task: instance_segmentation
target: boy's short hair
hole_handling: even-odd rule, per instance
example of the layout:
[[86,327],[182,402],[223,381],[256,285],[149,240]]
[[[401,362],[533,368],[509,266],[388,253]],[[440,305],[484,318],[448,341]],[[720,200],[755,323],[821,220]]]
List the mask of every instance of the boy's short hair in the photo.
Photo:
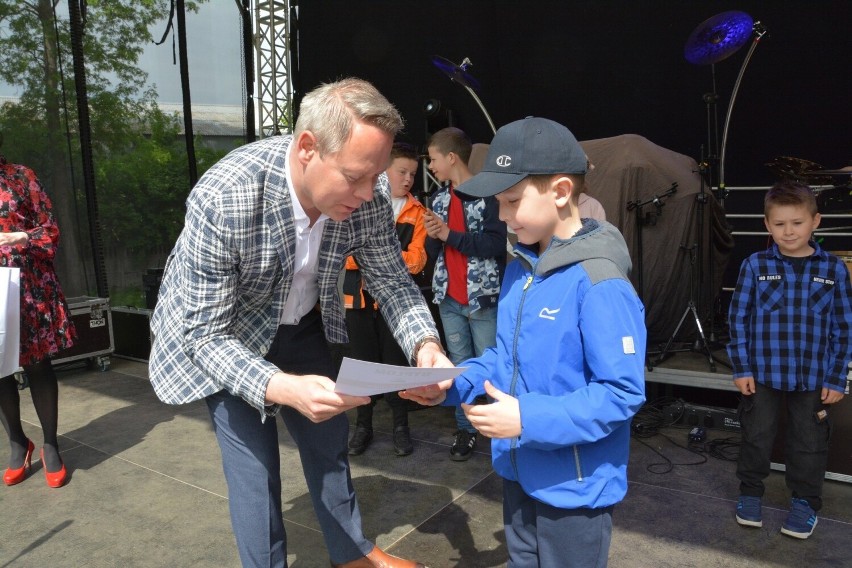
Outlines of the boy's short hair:
[[808,185],[795,181],[788,180],[775,183],[766,194],[764,200],[764,216],[768,217],[770,209],[774,206],[804,206],[812,217],[818,213],[816,198],[812,189]]
[[586,189],[585,184],[585,176],[577,174],[532,174],[526,178],[538,191],[540,193],[544,193],[549,189],[554,178],[558,177],[567,176],[573,180],[576,188],[578,188],[577,194],[583,193]]
[[452,152],[458,156],[467,165],[469,161],[472,150],[472,143],[470,138],[465,132],[458,128],[454,127],[448,127],[435,132],[429,139],[426,147],[435,147],[441,154],[446,155]]
[[390,155],[390,160],[392,161],[397,158],[405,158],[418,161],[419,157],[418,153],[413,145],[405,142],[395,142],[392,147]]

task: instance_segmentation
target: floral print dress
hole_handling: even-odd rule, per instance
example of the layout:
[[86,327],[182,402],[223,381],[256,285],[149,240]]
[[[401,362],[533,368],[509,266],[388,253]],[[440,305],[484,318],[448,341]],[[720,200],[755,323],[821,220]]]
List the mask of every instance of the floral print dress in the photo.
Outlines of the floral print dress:
[[52,212],[51,202],[34,172],[25,166],[10,163],[0,155],[0,232],[25,232],[30,236],[27,244],[0,247],[0,267],[20,267],[21,291],[20,349],[19,365],[24,366],[33,364],[55,355],[60,351],[73,345],[76,334],[69,309],[55,272],[53,262],[59,238],[59,230]]

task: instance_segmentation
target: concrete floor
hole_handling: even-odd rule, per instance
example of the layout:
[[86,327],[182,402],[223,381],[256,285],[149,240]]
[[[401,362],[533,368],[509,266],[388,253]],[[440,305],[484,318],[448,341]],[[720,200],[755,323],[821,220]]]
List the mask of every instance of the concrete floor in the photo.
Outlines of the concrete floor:
[[[15,487],[0,486],[0,503],[4,524],[0,548],[0,567],[141,567],[238,566],[218,449],[203,402],[174,408],[160,403],[149,386],[144,363],[113,358],[107,372],[78,367],[60,371],[60,449],[71,475],[68,485],[58,490],[46,487],[40,463],[35,463],[30,477]],[[687,429],[665,427],[658,436],[633,440],[629,470],[630,484],[627,499],[616,508],[609,566],[616,568],[649,567],[852,567],[848,544],[852,535],[852,484],[827,480],[824,506],[815,535],[803,542],[779,534],[789,500],[781,473],[773,473],[768,481],[763,529],[746,529],[735,524],[733,512],[738,491],[733,462],[707,458],[685,451]],[[488,440],[480,440],[476,456],[461,464],[447,459],[455,424],[450,409],[436,408],[413,412],[410,417],[416,452],[404,459],[393,456],[388,405],[379,402],[375,418],[376,439],[367,452],[350,460],[367,535],[393,554],[420,559],[433,568],[505,566],[506,550],[501,521],[501,483],[490,467]],[[283,499],[291,568],[328,567],[328,561],[292,443],[282,429]],[[26,390],[21,393],[26,432],[40,446],[40,429]],[[7,459],[9,445],[4,436],[0,445],[0,464]],[[732,437],[730,432],[710,431],[710,438]],[[676,463],[668,473],[652,473],[668,469],[666,459]]]

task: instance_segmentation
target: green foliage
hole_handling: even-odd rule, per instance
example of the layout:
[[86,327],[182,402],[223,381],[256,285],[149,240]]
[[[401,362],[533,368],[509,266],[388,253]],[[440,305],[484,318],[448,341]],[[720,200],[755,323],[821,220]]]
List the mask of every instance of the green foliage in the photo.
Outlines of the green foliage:
[[[67,3],[60,4],[55,0],[0,0],[0,78],[13,85],[20,85],[23,89],[21,99],[43,107],[49,106],[51,98],[59,95],[54,89],[59,83],[59,65],[56,49],[59,44],[66,75],[73,74]],[[170,0],[88,0],[86,14],[85,33],[82,39],[86,60],[87,81],[91,96],[95,97],[102,91],[109,91],[124,99],[135,97],[145,86],[148,77],[136,66],[144,45],[152,40],[150,26],[169,13]],[[189,9],[196,9],[198,3],[189,3]],[[108,76],[116,77],[114,81],[107,80]]]
[[[189,191],[187,156],[176,118],[162,113],[155,104],[156,92],[148,87],[148,76],[136,66],[144,45],[153,41],[151,30],[154,23],[169,15],[170,0],[88,0],[83,41],[96,189],[104,244],[139,250],[154,250],[172,245],[182,225],[184,201]],[[63,227],[84,225],[85,208],[82,188],[76,104],[67,3],[50,0],[0,0],[0,78],[21,89],[20,102],[0,107],[0,127],[6,139],[2,151],[12,161],[25,163],[38,172],[49,191],[75,191],[71,199],[53,199]],[[221,155],[196,144],[199,173],[203,171]],[[204,0],[186,2],[187,9],[194,12]],[[74,171],[74,183],[57,183]],[[76,211],[62,210],[62,202]]]
[[22,101],[18,104],[6,103],[0,107],[0,130],[3,134],[3,145],[0,151],[10,162],[27,164],[41,177],[48,166],[44,150],[47,144],[47,129],[43,117],[33,113],[26,102]]
[[[136,123],[135,135],[126,138],[123,145],[102,149],[96,162],[96,176],[99,198],[99,208],[104,241],[117,244],[132,250],[152,250],[162,248],[170,248],[182,228],[185,211],[184,202],[190,190],[187,169],[187,156],[177,117],[165,114],[153,103],[144,109],[143,124]],[[224,153],[210,150],[198,143],[196,149],[200,172],[204,171]]]
[[123,288],[112,288],[109,293],[110,299],[110,305],[113,307],[127,307],[146,308],[146,301],[143,290],[137,286]]
[[[102,104],[92,105],[99,110],[92,114],[93,136],[93,158],[101,229],[104,243],[134,250],[156,250],[172,246],[183,225],[184,203],[189,192],[188,159],[178,117],[164,114],[153,101],[124,108],[113,97],[105,96]],[[47,171],[45,150],[47,136],[44,122],[26,112],[25,105],[7,104],[0,108],[0,131],[4,132],[3,152],[10,161],[27,164],[37,172]],[[209,149],[199,138],[195,140],[195,149],[199,175],[224,155],[226,151]],[[80,178],[81,164],[76,158],[72,166],[77,174],[77,207],[81,212],[85,207]],[[42,178],[49,192],[51,188],[47,180]],[[115,117],[125,117],[116,125]]]

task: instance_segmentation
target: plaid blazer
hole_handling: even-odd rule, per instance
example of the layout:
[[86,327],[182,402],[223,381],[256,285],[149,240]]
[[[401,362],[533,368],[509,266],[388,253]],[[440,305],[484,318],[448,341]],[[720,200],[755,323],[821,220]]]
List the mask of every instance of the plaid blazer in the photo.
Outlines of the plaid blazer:
[[[265,406],[265,393],[270,377],[279,369],[263,359],[273,340],[292,281],[294,266],[295,242],[292,206],[286,180],[286,151],[293,137],[277,136],[243,146],[228,155],[204,174],[188,197],[185,225],[168,259],[151,325],[154,337],[149,363],[149,376],[158,397],[169,405],[195,401],[224,389],[271,416],[279,409]],[[396,234],[387,178],[383,173],[376,185],[373,200],[365,203],[344,222],[326,221],[318,259],[319,298],[326,338],[332,343],[348,342],[338,279],[347,256],[354,253],[371,294],[379,301],[384,315],[397,340],[409,358],[416,343],[428,335],[439,337],[424,298],[406,270]]]

